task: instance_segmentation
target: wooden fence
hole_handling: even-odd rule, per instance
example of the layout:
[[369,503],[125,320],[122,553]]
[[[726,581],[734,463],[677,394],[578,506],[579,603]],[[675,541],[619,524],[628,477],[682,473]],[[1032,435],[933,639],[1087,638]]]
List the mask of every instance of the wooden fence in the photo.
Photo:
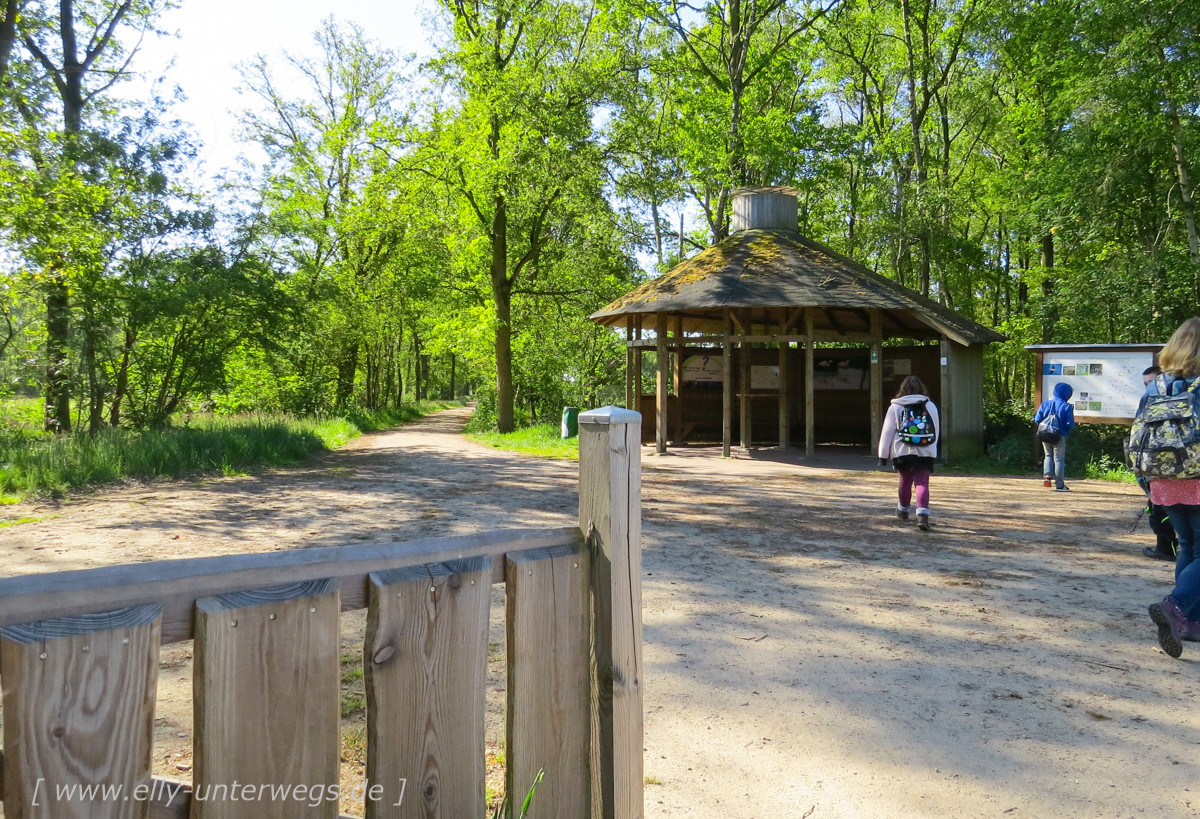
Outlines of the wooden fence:
[[[322,548],[137,564],[0,580],[0,680],[3,690],[3,802],[7,819],[84,817],[333,818],[338,816],[339,726],[339,612],[367,608],[364,665],[367,700],[366,816],[471,819],[485,816],[484,706],[490,586],[505,583],[507,658],[507,789],[519,804],[540,768],[546,770],[529,815],[546,819],[641,817],[643,807],[639,414],[607,407],[580,415],[579,528],[507,531],[395,544]],[[194,780],[185,790],[150,775],[159,645],[194,638]]]

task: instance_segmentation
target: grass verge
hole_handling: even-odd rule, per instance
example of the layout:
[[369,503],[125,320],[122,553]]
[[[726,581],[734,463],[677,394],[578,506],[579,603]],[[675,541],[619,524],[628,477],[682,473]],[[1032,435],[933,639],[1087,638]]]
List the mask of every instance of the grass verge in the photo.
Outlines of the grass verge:
[[11,435],[0,438],[0,496],[9,497],[36,494],[60,494],[72,489],[133,478],[177,478],[208,471],[234,476],[255,468],[293,464],[319,451],[338,448],[363,432],[389,428],[452,405],[444,402],[425,402],[396,410],[355,412],[347,417],[305,418],[271,415],[193,417],[180,425],[157,430],[106,429],[94,436],[81,433],[58,436],[36,435]]
[[578,460],[578,437],[562,439],[560,427],[552,425],[538,425],[517,430],[511,433],[482,432],[468,433],[466,437],[479,443],[495,448],[535,457]]

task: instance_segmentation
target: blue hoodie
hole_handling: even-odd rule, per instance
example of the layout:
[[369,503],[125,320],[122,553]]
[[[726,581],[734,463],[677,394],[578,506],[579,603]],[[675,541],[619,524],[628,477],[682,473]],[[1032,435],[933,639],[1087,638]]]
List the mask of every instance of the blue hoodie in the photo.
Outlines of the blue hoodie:
[[1073,393],[1072,387],[1068,384],[1059,381],[1053,388],[1054,397],[1043,401],[1033,418],[1035,424],[1052,414],[1057,416],[1060,433],[1065,437],[1071,433],[1075,423],[1073,406],[1069,400]]

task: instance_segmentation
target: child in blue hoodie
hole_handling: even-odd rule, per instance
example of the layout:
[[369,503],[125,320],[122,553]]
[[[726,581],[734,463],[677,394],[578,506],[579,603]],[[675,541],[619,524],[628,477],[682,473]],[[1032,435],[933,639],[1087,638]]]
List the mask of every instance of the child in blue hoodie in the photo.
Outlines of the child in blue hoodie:
[[1049,487],[1054,480],[1057,491],[1069,491],[1064,481],[1067,439],[1074,426],[1074,417],[1073,406],[1070,402],[1073,391],[1071,386],[1060,381],[1053,388],[1053,397],[1043,402],[1035,413],[1033,420],[1035,424],[1040,424],[1043,420],[1052,415],[1056,418],[1060,437],[1057,442],[1042,441],[1044,456],[1044,486]]

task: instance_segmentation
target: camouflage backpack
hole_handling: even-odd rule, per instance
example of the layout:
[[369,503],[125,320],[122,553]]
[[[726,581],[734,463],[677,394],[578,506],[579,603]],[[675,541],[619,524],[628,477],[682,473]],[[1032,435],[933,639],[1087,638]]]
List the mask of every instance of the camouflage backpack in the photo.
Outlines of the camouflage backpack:
[[1169,394],[1171,385],[1163,374],[1154,381],[1159,393],[1146,396],[1144,404],[1134,419],[1126,446],[1126,454],[1131,470],[1138,476],[1149,478],[1192,479],[1200,478],[1200,398],[1200,377],[1185,390],[1173,395]]

